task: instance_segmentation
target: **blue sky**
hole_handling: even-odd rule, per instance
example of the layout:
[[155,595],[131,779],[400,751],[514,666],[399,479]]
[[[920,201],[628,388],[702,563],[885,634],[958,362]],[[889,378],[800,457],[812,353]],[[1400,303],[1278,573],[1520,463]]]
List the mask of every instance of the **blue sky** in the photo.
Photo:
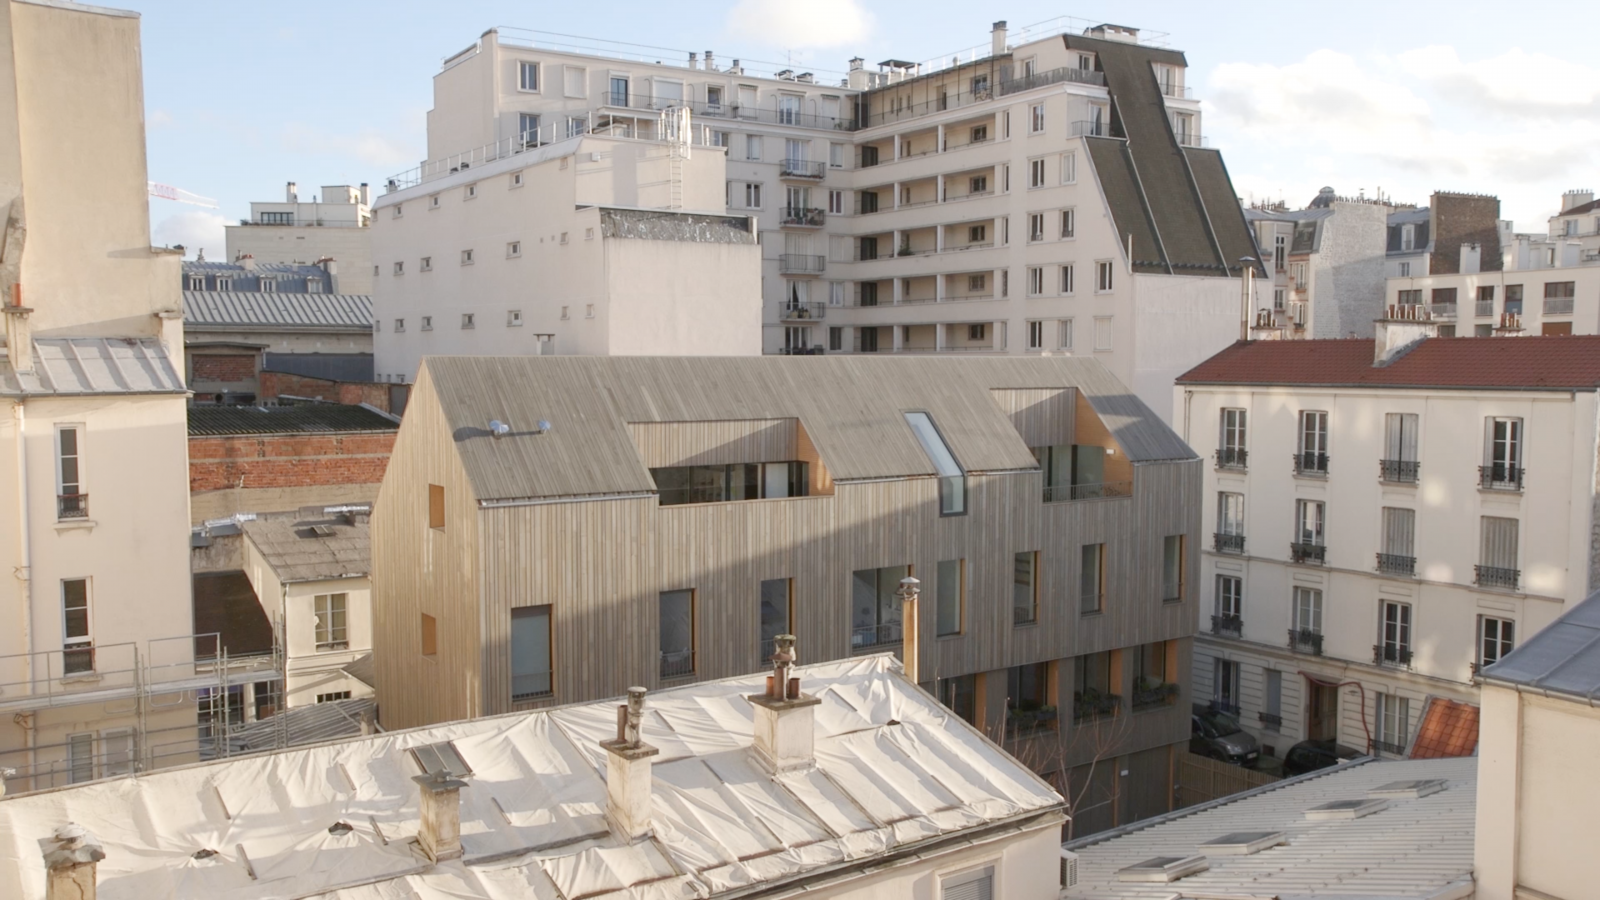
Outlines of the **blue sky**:
[[1004,16],[1015,29],[1064,14],[1166,32],[1171,46],[1186,52],[1209,143],[1222,149],[1238,191],[1248,198],[1282,198],[1299,207],[1326,183],[1344,194],[1383,192],[1399,200],[1423,203],[1434,189],[1496,193],[1519,230],[1542,230],[1565,188],[1600,188],[1600,64],[1587,49],[1600,26],[1600,3],[1539,3],[1520,16],[1503,3],[1365,2],[1282,4],[1129,0],[1068,5],[1021,0],[982,5],[934,0],[696,0],[690,3],[423,3],[153,0],[129,5],[142,13],[150,179],[219,200],[216,212],[151,199],[155,240],[222,252],[222,224],[248,214],[248,201],[280,198],[286,181],[298,181],[303,197],[323,184],[372,182],[417,164],[425,150],[425,117],[438,64],[492,26],[503,25],[700,51],[713,48],[720,59],[792,60],[814,70],[842,70],[849,57],[928,59],[987,42],[991,19]]

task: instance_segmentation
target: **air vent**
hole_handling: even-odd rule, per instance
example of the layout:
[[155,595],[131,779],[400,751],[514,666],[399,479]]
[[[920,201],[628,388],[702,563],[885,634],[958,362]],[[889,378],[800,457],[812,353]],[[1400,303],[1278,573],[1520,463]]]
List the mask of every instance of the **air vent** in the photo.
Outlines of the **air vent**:
[[323,538],[334,537],[337,533],[336,529],[329,525],[313,525],[309,529],[312,537]]
[[1254,831],[1256,832],[1233,832],[1207,841],[1202,845],[1211,855],[1251,855],[1286,842],[1286,834],[1281,832]]
[[1210,867],[1205,856],[1191,856],[1189,857],[1155,857],[1117,871],[1117,880],[1123,882],[1144,882],[1169,883],[1189,875],[1207,871]]
[[1374,799],[1416,799],[1446,790],[1447,783],[1444,779],[1422,779],[1418,780],[1404,780],[1387,783],[1369,791],[1368,797]]
[[1332,801],[1305,810],[1305,820],[1312,821],[1351,820],[1361,818],[1389,807],[1389,801],[1380,799],[1366,799],[1364,800],[1352,800]]
[[1077,853],[1063,849],[1060,849],[1060,888],[1065,889],[1075,887],[1078,881],[1078,867],[1079,857]]

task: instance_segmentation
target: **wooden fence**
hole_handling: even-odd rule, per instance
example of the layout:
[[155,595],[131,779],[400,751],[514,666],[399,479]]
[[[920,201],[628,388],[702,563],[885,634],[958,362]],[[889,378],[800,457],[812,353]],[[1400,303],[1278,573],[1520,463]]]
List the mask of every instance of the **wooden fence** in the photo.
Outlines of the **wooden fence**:
[[1182,753],[1178,761],[1175,793],[1177,807],[1186,807],[1278,781],[1279,776],[1218,761],[1193,753]]

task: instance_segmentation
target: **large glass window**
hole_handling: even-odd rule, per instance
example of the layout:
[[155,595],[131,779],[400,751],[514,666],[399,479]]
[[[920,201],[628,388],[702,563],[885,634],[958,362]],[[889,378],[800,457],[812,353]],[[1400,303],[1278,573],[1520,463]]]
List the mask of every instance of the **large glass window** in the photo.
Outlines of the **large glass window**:
[[1178,601],[1183,599],[1185,591],[1184,564],[1185,535],[1169,535],[1163,539],[1163,587],[1162,600],[1167,601]]
[[511,612],[511,654],[512,700],[517,701],[550,694],[552,689],[551,605],[512,608]]
[[940,515],[959,515],[966,513],[966,485],[964,472],[948,447],[929,415],[924,412],[906,412],[905,417],[914,434],[932,463],[940,481]]
[[1085,544],[1081,549],[1080,588],[1080,610],[1084,613],[1093,613],[1102,611],[1104,607],[1105,585],[1104,571],[1105,543]]
[[1377,663],[1388,663],[1409,664],[1411,657],[1411,636],[1412,624],[1410,604],[1382,600],[1381,605],[1380,641]]
[[1050,701],[1049,678],[1050,667],[1047,662],[1013,667],[1007,670],[1008,723],[1014,732],[1023,732],[1056,727],[1056,707]]
[[1382,480],[1404,483],[1415,483],[1418,478],[1418,450],[1419,416],[1412,413],[1387,413],[1385,419],[1385,454],[1381,464]]
[[1480,667],[1492,665],[1514,648],[1515,626],[1513,621],[1496,617],[1479,616],[1479,653],[1478,663]]
[[852,576],[852,650],[859,652],[870,652],[885,646],[900,643],[902,639],[902,602],[898,595],[901,581],[912,573],[909,566],[892,566],[855,571]]
[[1038,609],[1038,574],[1039,553],[1035,551],[1014,553],[1013,601],[1013,625],[1031,624],[1037,621]]
[[694,674],[695,665],[694,590],[675,590],[661,593],[659,613],[660,651],[660,674],[664,679]]
[[1247,414],[1245,409],[1226,408],[1221,411],[1219,446],[1217,458],[1219,466],[1233,468],[1244,468],[1247,462],[1246,439]]
[[1299,447],[1296,462],[1296,472],[1303,474],[1326,474],[1328,469],[1328,413],[1324,411],[1308,411],[1300,412]]
[[1481,473],[1483,486],[1487,488],[1508,489],[1520,489],[1522,481],[1523,435],[1523,421],[1519,418],[1493,417],[1486,420],[1485,465]]
[[315,642],[317,651],[340,650],[348,648],[347,610],[347,593],[335,593],[314,596]]
[[792,578],[763,580],[760,584],[760,661],[763,666],[769,662],[775,650],[775,640],[777,636],[792,633]]
[[965,561],[961,559],[942,561],[938,563],[936,586],[936,635],[941,636],[955,635],[962,632],[965,595]]
[[809,492],[809,463],[802,461],[655,468],[650,470],[657,486],[660,506],[807,496]]
[[1307,634],[1320,634],[1322,630],[1322,591],[1316,588],[1296,587],[1293,592],[1294,602],[1294,626],[1297,631]]

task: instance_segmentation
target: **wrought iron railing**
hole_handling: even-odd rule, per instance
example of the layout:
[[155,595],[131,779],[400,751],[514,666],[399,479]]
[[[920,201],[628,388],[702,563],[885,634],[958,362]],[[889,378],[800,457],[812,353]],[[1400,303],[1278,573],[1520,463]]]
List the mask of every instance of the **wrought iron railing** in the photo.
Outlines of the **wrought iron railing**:
[[1258,713],[1258,719],[1263,727],[1275,731],[1280,729],[1283,723],[1282,715],[1270,713],[1263,711]]
[[88,518],[88,495],[84,493],[58,494],[58,519]]
[[1216,459],[1218,468],[1227,468],[1246,469],[1248,453],[1244,448],[1225,448],[1216,450]]
[[1420,462],[1413,460],[1402,460],[1380,459],[1380,480],[1385,482],[1398,483],[1414,483],[1418,482]]
[[1381,643],[1373,646],[1373,654],[1374,664],[1410,668],[1412,661],[1412,651],[1410,647],[1391,643]]
[[825,210],[814,208],[790,207],[782,207],[780,213],[780,224],[793,226],[820,227],[824,225],[825,219]]
[[1377,553],[1377,570],[1381,573],[1387,574],[1411,576],[1415,574],[1415,556],[1381,553]]
[[1295,629],[1288,629],[1288,645],[1292,651],[1322,655],[1323,651],[1323,635],[1317,631],[1305,628]]
[[822,179],[826,174],[828,166],[826,162],[801,159],[786,159],[781,162],[780,172],[782,177],[795,178]]
[[1299,452],[1294,455],[1294,467],[1296,474],[1305,475],[1324,476],[1328,475],[1328,466],[1329,458],[1326,453],[1310,452]]
[[1296,563],[1315,565],[1321,565],[1325,564],[1326,545],[1319,543],[1313,543],[1291,542],[1291,560]]
[[779,268],[781,274],[820,274],[826,270],[826,257],[821,255],[793,254],[779,254]]
[[1245,547],[1245,536],[1241,534],[1218,532],[1214,534],[1214,547],[1217,552],[1243,554]]
[[691,649],[676,651],[663,651],[660,655],[660,678],[673,678],[691,675],[695,672],[695,651]]
[[1516,589],[1519,583],[1520,569],[1512,568],[1474,565],[1475,581],[1479,586],[1512,589]]
[[1242,616],[1229,614],[1214,615],[1211,618],[1211,627],[1212,633],[1217,635],[1237,638],[1242,636]]
[[1525,471],[1522,467],[1500,463],[1496,463],[1486,466],[1479,466],[1480,482],[1482,488],[1492,490],[1517,491],[1523,490],[1523,482]]
[[789,301],[780,304],[780,319],[784,321],[817,320],[824,318],[826,313],[826,305],[820,302],[799,302]]

